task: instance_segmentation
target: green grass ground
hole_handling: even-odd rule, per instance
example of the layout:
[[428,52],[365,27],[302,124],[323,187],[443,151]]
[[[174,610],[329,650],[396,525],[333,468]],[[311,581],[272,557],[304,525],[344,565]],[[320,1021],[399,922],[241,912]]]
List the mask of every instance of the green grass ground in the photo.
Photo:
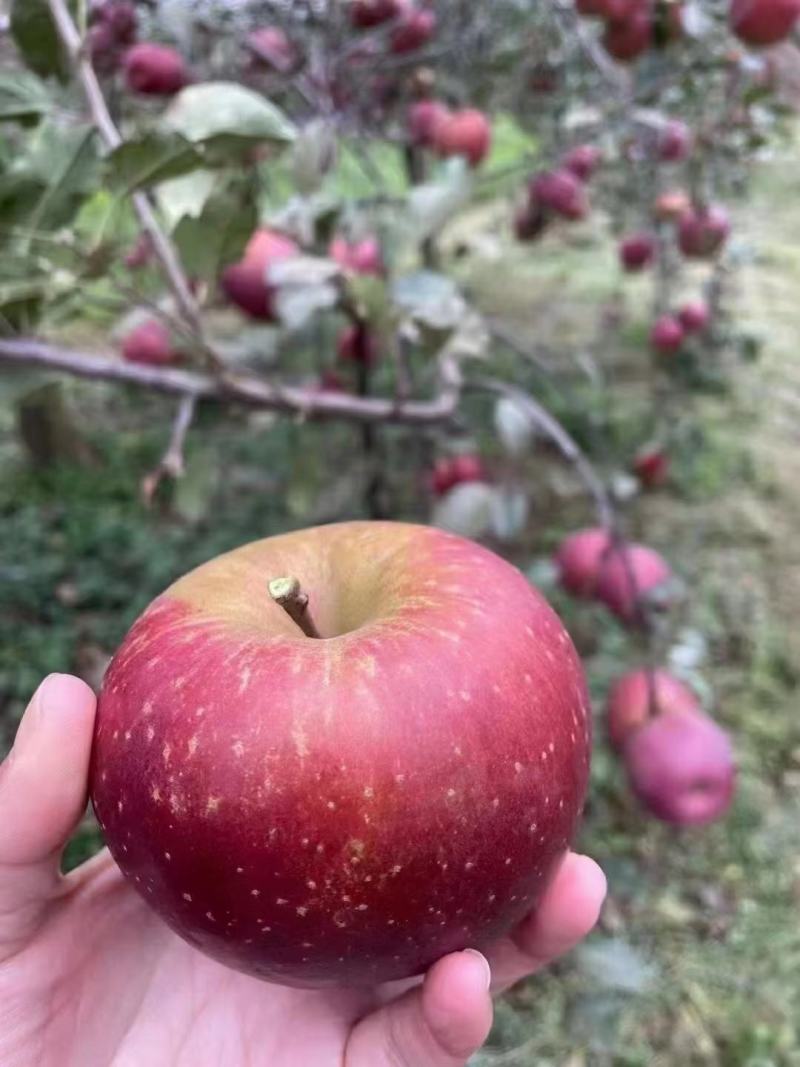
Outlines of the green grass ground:
[[[742,256],[750,259],[735,280],[734,303],[764,342],[761,361],[738,370],[733,397],[692,401],[692,431],[682,443],[674,492],[652,496],[639,511],[636,531],[666,552],[693,591],[680,626],[708,640],[699,671],[718,718],[734,733],[741,770],[739,795],[729,820],[707,831],[679,834],[644,819],[633,806],[599,729],[592,792],[581,844],[606,866],[612,891],[599,931],[578,954],[513,992],[499,1007],[491,1045],[476,1061],[483,1067],[692,1067],[792,1067],[800,1063],[800,724],[797,712],[800,481],[797,442],[800,376],[796,353],[800,322],[800,208],[795,209],[791,157],[764,165],[740,223]],[[228,422],[204,412],[191,438],[188,476],[168,508],[145,513],[136,499],[137,480],[160,454],[168,405],[104,387],[70,385],[69,398],[91,428],[101,463],[87,470],[63,467],[44,475],[32,475],[22,461],[8,412],[0,415],[0,728],[7,745],[26,698],[44,672],[72,668],[97,679],[107,655],[147,601],[187,567],[250,538],[350,512],[359,476],[352,468],[353,430],[307,429],[259,415]],[[481,304],[537,343],[557,342],[579,356],[596,325],[596,307],[613,293],[614,273],[607,245],[582,228],[528,252],[495,245],[496,207],[489,202],[463,235],[476,252],[463,260],[463,277]],[[598,409],[597,418],[622,454],[651,415],[629,364],[646,321],[645,289],[637,283],[628,294],[623,342],[605,372],[634,383],[621,392],[618,411]],[[641,651],[602,615],[555,597],[586,657],[598,709],[609,677],[636,661]],[[548,462],[535,465],[536,509],[531,535],[515,555],[527,567],[546,554],[559,530],[588,516],[557,468]],[[388,441],[403,516],[418,517],[419,496],[403,489],[402,442]],[[88,821],[71,848],[72,863],[96,848],[95,828]]]

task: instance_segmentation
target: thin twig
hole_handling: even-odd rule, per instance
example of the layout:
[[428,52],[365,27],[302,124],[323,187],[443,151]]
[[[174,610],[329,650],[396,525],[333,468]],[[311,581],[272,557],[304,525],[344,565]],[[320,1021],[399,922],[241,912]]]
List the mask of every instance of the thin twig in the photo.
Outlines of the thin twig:
[[[66,0],[48,0],[48,5],[63,45],[73,64],[86,98],[94,126],[107,149],[114,151],[124,142],[112,118],[100,85],[78,30],[67,7]],[[217,359],[204,340],[200,314],[173,243],[161,227],[146,192],[135,192],[131,199],[142,228],[152,241],[153,249],[175,298],[178,309],[205,351],[216,364]]]
[[455,416],[460,398],[461,379],[458,361],[451,357],[442,357],[439,392],[429,400],[399,401],[393,398],[375,397],[365,398],[284,384],[273,384],[251,375],[227,375],[222,378],[201,372],[169,367],[156,367],[60,348],[33,339],[0,339],[0,361],[19,366],[36,366],[88,379],[125,383],[169,395],[186,396],[296,414],[309,419],[340,419],[363,423],[389,423],[411,425],[447,424]]
[[185,471],[185,462],[184,453],[186,437],[193,421],[197,405],[197,397],[185,394],[179,401],[168,446],[157,467],[142,480],[142,495],[145,503],[149,505],[162,480],[166,477],[176,480],[182,477]]
[[543,431],[556,446],[567,461],[572,464],[593,499],[600,525],[612,531],[615,526],[615,514],[607,488],[582,449],[559,421],[530,395],[517,387],[497,379],[477,378],[465,382],[464,389],[485,391],[510,398],[525,412],[533,424]]

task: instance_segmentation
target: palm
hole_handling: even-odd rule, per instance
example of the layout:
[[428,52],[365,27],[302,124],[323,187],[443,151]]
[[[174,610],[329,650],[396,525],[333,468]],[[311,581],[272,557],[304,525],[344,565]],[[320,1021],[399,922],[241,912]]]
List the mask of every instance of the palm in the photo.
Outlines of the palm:
[[[11,757],[0,766],[0,984],[0,1062],[5,1067],[173,1067],[250,1067],[461,1067],[484,1040],[491,1021],[486,959],[464,950],[436,962],[422,982],[398,983],[369,990],[301,991],[264,983],[237,973],[199,954],[167,929],[123,879],[107,851],[64,879],[57,870],[60,852],[85,803],[95,704],[89,688],[67,676],[51,676],[41,687],[23,719]],[[605,888],[601,872],[586,857],[569,856],[535,915],[488,953],[495,989],[504,987],[569,948],[593,926]]]

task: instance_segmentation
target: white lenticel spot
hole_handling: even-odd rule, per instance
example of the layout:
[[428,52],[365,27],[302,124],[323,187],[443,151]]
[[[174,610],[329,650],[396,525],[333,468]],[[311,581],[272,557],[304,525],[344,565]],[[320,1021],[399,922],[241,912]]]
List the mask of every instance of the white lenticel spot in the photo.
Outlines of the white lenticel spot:
[[260,890],[256,888],[255,888],[251,890],[251,896],[255,897],[259,897],[260,895]]
[[192,897],[188,892],[184,892],[182,895],[184,900],[188,902],[192,902],[193,898]]
[[336,805],[334,801],[328,801],[327,804],[327,808],[330,810],[334,810],[336,809]]
[[447,791],[447,795],[450,799],[456,795],[456,791],[454,789],[450,788]]
[[171,861],[171,856],[170,852],[166,851],[165,850],[164,855],[164,856],[167,861]]
[[473,861],[467,861],[464,866],[464,870],[468,871],[474,868],[475,865]]
[[281,897],[277,898],[276,899],[276,903],[278,906],[282,906],[287,904],[289,902],[284,898],[279,898]]
[[394,876],[398,874],[402,871],[402,866],[398,865],[396,865],[392,867],[391,872]]
[[308,912],[308,908],[303,906],[297,906],[296,911],[297,915],[301,917],[305,917]]
[[507,865],[510,865],[512,861],[510,857],[506,857],[504,862],[506,866]]
[[308,888],[312,890],[316,890],[317,886],[317,883],[313,880],[308,880],[306,884]]
[[146,736],[149,743],[154,739],[155,733],[154,729],[152,725],[148,725],[146,731]]
[[129,741],[131,738],[131,732],[130,730],[126,730],[124,736],[125,741]]
[[192,736],[189,740],[187,746],[189,755],[192,756],[196,751],[198,747],[198,740],[197,736]]
[[208,919],[213,922],[217,922],[212,912],[208,911],[205,914]]
[[360,911],[364,911],[368,910],[368,905],[363,903],[357,906],[356,910]]
[[243,870],[245,870],[241,867],[237,867],[236,869],[236,873],[239,874],[243,873]]
[[517,774],[521,773],[523,769],[523,765],[519,762],[515,762],[514,767],[515,771]]

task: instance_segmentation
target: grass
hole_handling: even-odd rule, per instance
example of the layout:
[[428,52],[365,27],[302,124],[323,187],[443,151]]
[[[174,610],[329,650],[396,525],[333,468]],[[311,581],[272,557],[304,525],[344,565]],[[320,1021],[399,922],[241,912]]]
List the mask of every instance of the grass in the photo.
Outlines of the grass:
[[[499,1005],[491,1042],[475,1063],[485,1067],[791,1067],[800,1066],[800,721],[796,716],[799,638],[793,627],[800,594],[800,551],[795,533],[800,501],[795,425],[800,388],[795,352],[800,314],[800,212],[795,217],[789,166],[764,166],[752,200],[742,212],[741,234],[758,252],[739,277],[736,301],[750,329],[765,339],[761,361],[740,367],[728,394],[685,397],[688,411],[671,413],[678,460],[672,491],[651,496],[637,511],[637,532],[665,551],[691,590],[672,641],[686,652],[703,636],[694,681],[735,739],[741,772],[738,797],[728,820],[707,830],[678,834],[645,818],[634,808],[599,727],[590,803],[580,844],[608,871],[611,893],[599,932],[571,958],[520,987]],[[188,567],[248,539],[360,510],[360,479],[352,429],[304,427],[255,414],[231,422],[205,411],[190,437],[189,477],[151,512],[139,505],[136,486],[162,449],[169,405],[97,386],[78,385],[68,390],[100,458],[97,467],[31,472],[22,460],[8,415],[0,417],[0,532],[4,547],[0,581],[0,723],[7,744],[26,700],[43,672],[74,668],[95,679],[122,634],[148,600]],[[602,233],[580,227],[531,250],[512,250],[490,239],[500,209],[488,201],[452,243],[469,243],[477,252],[462,259],[461,278],[485,308],[537,343],[566,348],[574,359],[557,369],[557,382],[585,397],[588,413],[570,427],[589,447],[602,437],[609,467],[621,466],[653,421],[644,390],[650,371],[639,366],[646,311],[644,282],[627,291],[621,340],[601,370],[619,384],[614,407],[575,370],[591,346],[598,305],[615,298],[614,272]],[[560,531],[588,517],[561,468],[541,454],[524,471],[534,489],[536,516],[531,532],[511,553],[516,562],[536,575]],[[599,611],[576,605],[549,589],[585,656],[598,712],[610,677],[639,660],[641,650]],[[398,518],[424,515],[420,487],[410,475],[427,444],[390,434],[386,443]],[[68,860],[76,863],[97,848],[96,829],[88,819],[71,845]],[[554,389],[547,398],[568,417],[569,406]]]

